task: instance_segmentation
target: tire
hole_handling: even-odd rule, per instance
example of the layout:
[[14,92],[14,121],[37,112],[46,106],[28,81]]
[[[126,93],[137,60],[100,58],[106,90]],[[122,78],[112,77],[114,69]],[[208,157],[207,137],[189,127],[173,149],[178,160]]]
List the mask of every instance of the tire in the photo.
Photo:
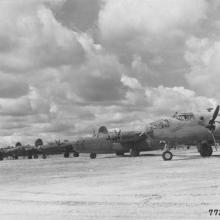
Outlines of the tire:
[[140,155],[140,152],[134,149],[130,149],[130,156],[132,157],[136,157]]
[[45,155],[44,153],[42,156],[43,159],[46,159],[47,157],[46,153]]
[[124,152],[116,152],[116,155],[119,156],[124,156]]
[[12,157],[16,160],[18,160],[18,155],[16,154]]
[[164,153],[163,151],[162,157],[164,161],[172,160],[173,154],[169,151],[165,151]]
[[64,158],[69,158],[69,152],[66,151],[64,154]]
[[28,154],[28,159],[32,159],[32,154]]
[[33,157],[35,158],[33,159],[38,159],[38,155],[36,154],[35,153]]
[[202,157],[210,157],[212,155],[213,151],[212,147],[210,146],[205,142],[203,143],[202,143],[200,147],[200,151],[199,152]]
[[79,157],[79,153],[78,152],[74,152],[73,155],[73,157]]
[[208,151],[208,157],[212,156],[213,150],[211,146],[209,146]]
[[95,159],[96,157],[96,153],[91,153],[90,156],[91,159]]

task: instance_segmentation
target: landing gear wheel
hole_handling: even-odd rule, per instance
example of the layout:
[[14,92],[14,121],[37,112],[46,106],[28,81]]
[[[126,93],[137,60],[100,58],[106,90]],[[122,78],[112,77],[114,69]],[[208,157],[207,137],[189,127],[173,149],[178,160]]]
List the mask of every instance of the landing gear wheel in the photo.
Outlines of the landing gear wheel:
[[119,156],[124,156],[124,152],[117,152],[116,155]]
[[211,156],[213,152],[212,147],[208,146],[209,147],[202,147],[200,150],[200,155],[203,157],[210,157]]
[[132,157],[136,157],[140,155],[140,152],[134,149],[130,149],[130,156]]
[[67,150],[64,154],[64,158],[69,158],[69,152]]
[[199,145],[199,152],[202,157],[208,157],[212,155],[213,151],[212,147],[206,142],[205,141],[203,142]]
[[79,157],[79,153],[78,152],[74,152],[73,155],[75,157]]
[[91,159],[95,159],[96,157],[96,153],[90,153],[90,157]]
[[164,151],[162,155],[163,160],[167,161],[172,159],[173,155],[170,151]]
[[210,145],[207,150],[207,156],[210,157],[212,155],[213,151],[212,147]]

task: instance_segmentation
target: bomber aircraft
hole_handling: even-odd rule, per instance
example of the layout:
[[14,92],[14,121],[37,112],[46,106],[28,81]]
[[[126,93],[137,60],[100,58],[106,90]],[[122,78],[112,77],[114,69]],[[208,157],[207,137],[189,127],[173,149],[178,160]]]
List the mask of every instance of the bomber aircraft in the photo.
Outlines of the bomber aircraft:
[[131,156],[138,156],[141,151],[145,151],[148,147],[148,145],[146,141],[147,139],[145,132],[137,131],[131,131],[125,132],[119,131],[109,132],[105,126],[102,126],[98,129],[98,133],[93,136],[94,137],[89,137],[80,139],[73,143],[73,149],[75,152],[82,153],[90,153],[90,158],[92,159],[96,158],[96,154],[101,154],[116,153],[116,155],[124,155],[124,153],[130,152]]
[[67,141],[61,142],[59,139],[58,141],[52,142],[50,142],[44,145],[43,144],[40,146],[38,148],[41,153],[44,157],[47,157],[47,155],[63,154],[65,158],[68,158],[71,152],[73,152],[74,158],[78,156],[78,153],[73,151],[73,148],[71,143]]
[[79,156],[77,152],[73,152],[73,148],[71,143],[69,142],[62,142],[59,140],[60,141],[50,142],[44,145],[42,139],[38,138],[35,142],[34,146],[28,145],[23,145],[19,142],[16,143],[15,147],[9,147],[1,148],[0,151],[0,160],[2,160],[9,157],[14,159],[18,159],[20,157],[31,159],[33,159],[31,158],[37,159],[41,154],[43,159],[46,159],[48,155],[61,154],[63,154],[65,158],[69,157],[69,155],[72,151],[74,156],[75,157]]
[[19,142],[17,142],[15,146],[16,147],[9,147],[1,148],[0,151],[0,160],[3,160],[3,158],[10,157],[14,159],[18,159],[20,156],[25,157],[27,157],[29,159],[35,158],[36,159],[40,153],[39,149],[37,147],[29,145],[23,145]]
[[73,150],[78,153],[90,153],[90,158],[96,158],[96,154],[116,153],[116,155],[122,155],[125,153],[130,152],[130,156],[138,156],[141,151],[150,151],[163,148],[162,156],[164,160],[171,160],[173,156],[169,149],[180,144],[193,145],[197,145],[199,153],[203,157],[211,156],[213,151],[212,146],[217,147],[216,139],[220,139],[220,128],[215,124],[220,122],[216,121],[219,111],[219,106],[217,106],[213,114],[209,113],[213,110],[209,108],[209,112],[201,114],[199,113],[194,114],[192,113],[176,113],[171,117],[155,121],[147,125],[145,130],[141,132],[137,131],[122,132],[122,131],[109,132],[105,126],[100,127],[97,134],[92,137],[82,138],[73,143]]

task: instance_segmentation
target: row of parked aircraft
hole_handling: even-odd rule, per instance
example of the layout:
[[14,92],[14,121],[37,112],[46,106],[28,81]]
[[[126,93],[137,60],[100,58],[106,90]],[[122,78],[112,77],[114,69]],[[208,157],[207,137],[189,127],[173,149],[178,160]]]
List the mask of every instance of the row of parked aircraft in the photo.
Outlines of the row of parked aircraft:
[[117,155],[123,155],[128,152],[133,157],[138,156],[143,151],[150,151],[163,148],[162,158],[165,160],[171,160],[173,156],[172,152],[170,150],[171,148],[181,144],[188,145],[196,145],[201,156],[206,157],[211,156],[213,152],[213,146],[217,148],[216,140],[220,140],[220,128],[216,125],[220,122],[216,120],[219,114],[219,104],[215,110],[209,107],[208,112],[203,114],[195,113],[176,113],[171,117],[166,118],[155,121],[147,125],[146,128],[141,131],[121,131],[121,130],[109,132],[105,126],[101,126],[96,134],[94,133],[92,137],[81,138],[76,141],[60,143],[60,141],[53,143],[44,145],[41,139],[36,140],[35,146],[23,146],[18,142],[14,148],[2,148],[0,151],[0,160],[4,160],[2,159],[10,156],[17,160],[19,156],[31,158],[38,158],[39,154],[44,158],[51,154],[59,154],[63,153],[64,157],[68,157],[72,152],[74,157],[78,157],[80,153],[89,153],[91,159],[95,159],[97,154],[110,154],[114,153]]

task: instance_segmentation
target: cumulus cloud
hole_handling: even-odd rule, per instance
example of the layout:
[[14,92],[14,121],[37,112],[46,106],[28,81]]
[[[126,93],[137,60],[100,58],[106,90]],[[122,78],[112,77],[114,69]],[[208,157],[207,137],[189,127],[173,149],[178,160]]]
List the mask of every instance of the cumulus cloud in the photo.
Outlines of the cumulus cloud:
[[212,40],[205,38],[199,38],[191,37],[186,43],[187,48],[185,54],[185,59],[189,64],[191,69],[190,72],[186,74],[186,78],[188,81],[191,87],[199,93],[211,97],[216,98],[220,98],[220,94],[219,85],[220,82],[219,77],[220,63],[219,65],[220,53],[220,41]]
[[27,95],[29,91],[29,87],[27,83],[25,82],[20,78],[16,78],[10,75],[0,73],[0,98],[18,98],[22,96]]
[[66,26],[72,28],[76,29],[76,28],[81,30],[83,31],[88,30],[92,30],[98,18],[99,11],[101,7],[101,0],[93,0],[91,3],[91,0],[65,0],[65,1],[61,6],[54,9],[56,18]]
[[126,92],[126,88],[121,81],[121,76],[124,70],[124,66],[119,62],[116,56],[109,54],[108,55],[101,45],[94,43],[90,36],[86,35],[81,35],[79,40],[83,47],[86,54],[86,60],[83,65],[77,68],[73,68],[67,69],[63,77],[63,81],[70,83],[72,93],[80,97],[82,101],[95,104],[105,103],[107,104],[111,104],[118,101],[123,99]]
[[172,112],[185,112],[187,111],[192,112],[196,112],[205,111],[208,107],[213,106],[217,104],[215,100],[213,99],[202,96],[197,96],[194,91],[186,89],[182,87],[176,87],[168,88],[170,87],[159,86],[159,87],[151,89],[146,89],[145,91],[147,98],[150,100],[151,106],[149,107],[159,115],[166,115]]
[[112,0],[105,1],[105,5],[100,13],[99,19],[99,23],[101,30],[102,35],[104,39],[119,38],[134,38],[134,35],[138,34],[158,34],[162,33],[163,37],[166,34],[170,35],[169,31],[177,30],[181,30],[182,27],[187,27],[194,24],[199,20],[204,17],[207,9],[207,5],[206,1],[202,0],[191,1],[189,0],[179,0],[181,1],[170,0],[166,1],[154,0],[141,1],[123,0],[119,2]]
[[199,27],[199,22],[206,20],[209,6],[206,0],[186,1],[182,0],[178,2],[174,0],[164,1],[156,0],[138,1],[124,0],[119,2],[112,0],[106,2],[99,14],[99,18],[98,22],[100,30],[100,40],[104,46],[118,55],[121,62],[128,66],[133,62],[133,69],[129,68],[127,72],[132,76],[136,77],[147,85],[151,85],[158,86],[158,81],[167,86],[186,85],[185,79],[183,75],[187,68],[187,65],[183,57],[184,53],[185,37],[194,32],[195,27]]
[[22,3],[18,1],[18,3],[11,2],[5,3],[6,2],[1,3],[1,12],[0,37],[1,41],[0,46],[0,62],[3,70],[10,72],[22,72],[45,67],[56,67],[62,65],[82,63],[84,54],[80,44],[77,40],[77,34],[61,25],[55,18],[51,10],[42,4],[34,2],[28,2]]
[[196,111],[217,105],[219,98],[218,64],[220,47],[219,38],[219,2],[202,0],[169,0],[165,1],[159,0],[134,1],[130,0],[97,0],[93,1],[67,0],[22,0],[14,2],[10,1],[1,1],[0,6],[0,124],[1,143],[14,143],[19,140],[25,143],[33,143],[35,138],[40,137],[47,140],[73,138],[80,136],[92,134],[92,130],[103,124],[110,128],[117,127],[126,129],[143,128],[145,123],[161,116],[171,115],[176,111]]

